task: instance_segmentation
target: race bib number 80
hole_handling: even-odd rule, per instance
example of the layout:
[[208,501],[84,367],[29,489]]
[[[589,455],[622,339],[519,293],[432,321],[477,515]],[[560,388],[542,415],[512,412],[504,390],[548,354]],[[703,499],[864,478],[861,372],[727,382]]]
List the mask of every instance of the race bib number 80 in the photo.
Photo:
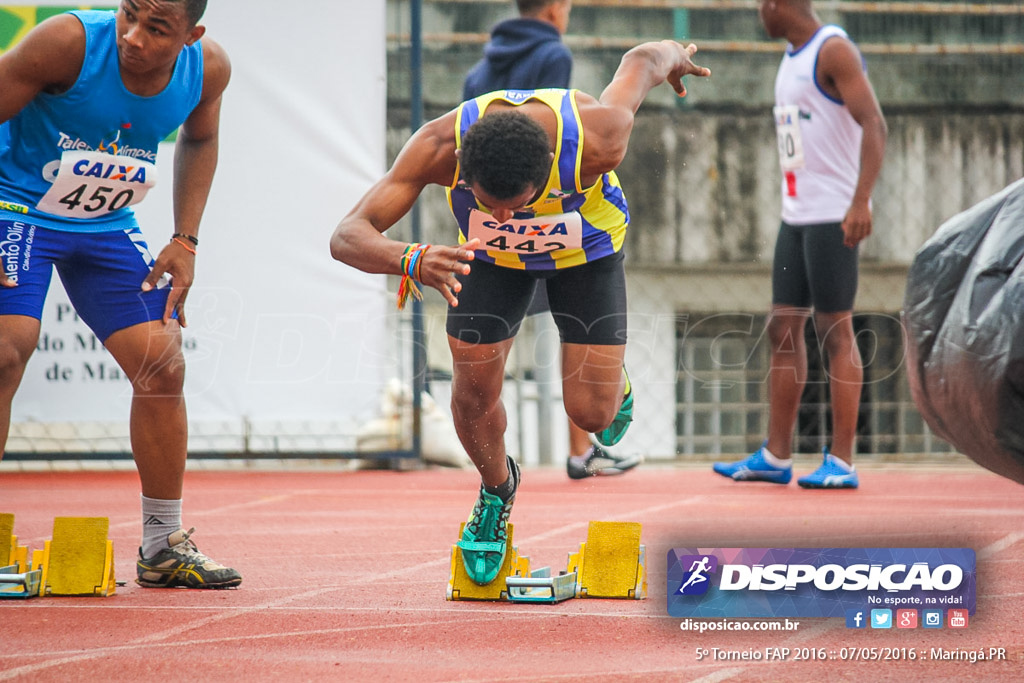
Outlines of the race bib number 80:
[[468,239],[478,238],[486,251],[523,254],[551,252],[566,249],[577,249],[582,247],[582,219],[579,213],[574,212],[521,219],[514,218],[504,222],[497,221],[490,214],[474,209],[470,212]]
[[781,107],[777,106],[773,108],[775,119],[778,142],[780,163],[782,171],[792,171],[804,167],[804,156],[801,132],[799,122],[799,108],[794,105]]
[[157,170],[153,163],[131,157],[112,155],[100,152],[76,150],[63,152],[53,185],[36,206],[38,210],[57,216],[80,219],[100,217],[140,202],[157,180]]

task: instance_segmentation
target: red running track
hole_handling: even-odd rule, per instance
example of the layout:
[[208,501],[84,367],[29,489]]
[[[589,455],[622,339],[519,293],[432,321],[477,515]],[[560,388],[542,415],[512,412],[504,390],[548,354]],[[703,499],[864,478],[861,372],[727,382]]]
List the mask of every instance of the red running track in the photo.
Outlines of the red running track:
[[[573,482],[554,469],[526,470],[513,515],[519,552],[557,571],[585,538],[587,520],[639,521],[649,560],[649,598],[643,601],[572,600],[555,605],[445,602],[450,547],[475,498],[479,478],[465,471],[190,471],[186,480],[186,525],[197,526],[196,541],[203,552],[241,570],[245,580],[237,591],[144,590],[133,583],[140,519],[135,472],[0,473],[0,512],[13,512],[19,542],[38,549],[51,534],[53,516],[109,516],[118,579],[129,581],[111,598],[45,598],[0,601],[0,681],[625,681],[867,681],[1022,680],[1024,661],[1024,487],[974,467],[862,466],[860,491],[806,491],[793,486],[729,482],[707,468],[642,468],[623,476]],[[977,610],[966,630],[847,630],[843,619],[801,619],[797,632],[683,633],[679,619],[666,616],[666,552],[679,547],[972,547],[978,553]],[[915,661],[842,662],[808,660],[779,662],[697,659],[698,647],[747,654],[771,648],[910,648],[927,654]],[[932,647],[961,652],[1004,647],[1006,662],[930,661]]]

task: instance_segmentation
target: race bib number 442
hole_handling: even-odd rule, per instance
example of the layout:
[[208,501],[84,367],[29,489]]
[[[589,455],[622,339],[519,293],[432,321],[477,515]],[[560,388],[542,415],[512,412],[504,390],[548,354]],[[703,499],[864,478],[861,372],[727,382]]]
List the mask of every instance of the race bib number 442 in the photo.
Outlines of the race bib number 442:
[[504,222],[497,221],[490,214],[474,209],[470,213],[468,239],[478,238],[486,251],[524,254],[549,252],[567,249],[577,249],[582,247],[582,217],[576,212],[520,219],[514,218]]
[[112,155],[95,151],[69,150],[63,152],[53,185],[37,204],[37,209],[52,215],[78,219],[99,217],[140,202],[157,180],[156,166],[150,162],[131,157]]

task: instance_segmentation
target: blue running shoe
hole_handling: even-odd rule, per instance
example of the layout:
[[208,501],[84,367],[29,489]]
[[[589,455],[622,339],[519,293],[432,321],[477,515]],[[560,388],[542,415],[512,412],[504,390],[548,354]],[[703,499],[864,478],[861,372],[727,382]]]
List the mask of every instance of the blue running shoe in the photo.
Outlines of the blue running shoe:
[[478,499],[463,529],[462,538],[456,543],[461,550],[464,569],[471,580],[479,585],[487,585],[494,581],[500,572],[505,562],[507,551],[507,524],[521,476],[518,465],[512,458],[507,456],[508,465],[515,487],[508,501],[503,501],[499,496],[488,493],[481,484]]
[[798,485],[804,488],[813,488],[817,489],[828,488],[846,488],[855,489],[859,487],[859,479],[855,469],[852,469],[841,460],[829,452],[826,446],[823,450],[823,464],[814,472],[798,479]]
[[619,409],[611,424],[603,430],[594,434],[598,445],[608,447],[614,446],[623,438],[633,419],[633,409],[634,403],[631,384],[624,366],[623,373],[625,377],[625,383],[623,399]]
[[714,463],[713,470],[719,474],[737,481],[763,481],[780,484],[788,484],[792,476],[792,466],[780,468],[766,462],[763,453],[764,444],[762,447],[743,460],[733,463]]

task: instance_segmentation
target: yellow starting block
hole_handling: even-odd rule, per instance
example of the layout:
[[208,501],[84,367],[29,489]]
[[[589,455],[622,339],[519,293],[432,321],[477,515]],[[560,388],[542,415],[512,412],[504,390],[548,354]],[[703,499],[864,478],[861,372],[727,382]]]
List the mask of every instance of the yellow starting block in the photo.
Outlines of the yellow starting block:
[[41,572],[37,570],[29,572],[28,561],[28,547],[17,545],[17,536],[13,535],[14,515],[10,513],[0,513],[0,598],[26,598],[38,596],[40,584]]
[[640,544],[642,524],[633,522],[606,522],[590,521],[586,541],[580,544],[579,552],[569,554],[567,570],[554,577],[547,566],[531,572],[529,558],[518,554],[518,549],[513,546],[513,524],[508,524],[508,551],[504,565],[494,581],[484,586],[475,583],[468,577],[462,562],[461,549],[456,545],[452,546],[450,576],[447,589],[447,600],[507,600],[517,602],[556,603],[573,597],[592,598],[645,599],[647,590],[645,547]]
[[[458,545],[453,545],[451,555],[451,569],[446,598],[450,601],[467,600],[508,600],[507,577],[530,577],[529,558],[518,554],[518,549],[513,546],[513,524],[507,523],[507,541],[508,549],[503,566],[494,580],[487,585],[479,585],[470,579],[464,568],[461,551]],[[459,529],[460,539],[465,524],[464,522]]]
[[53,538],[44,544],[44,549],[33,551],[33,567],[41,570],[41,595],[77,595],[110,596],[116,592],[113,561],[113,542],[108,540],[109,520],[104,517],[56,517],[54,521]]
[[603,598],[644,599],[647,591],[647,578],[644,546],[640,544],[641,524],[633,522],[608,522],[590,521],[588,528],[587,541],[581,544],[579,552],[570,554],[568,562],[568,573],[576,573],[576,598]]
[[27,546],[17,546],[17,536],[13,534],[14,522],[14,515],[10,513],[0,513],[0,567],[15,566],[21,571],[25,571],[28,561]]

